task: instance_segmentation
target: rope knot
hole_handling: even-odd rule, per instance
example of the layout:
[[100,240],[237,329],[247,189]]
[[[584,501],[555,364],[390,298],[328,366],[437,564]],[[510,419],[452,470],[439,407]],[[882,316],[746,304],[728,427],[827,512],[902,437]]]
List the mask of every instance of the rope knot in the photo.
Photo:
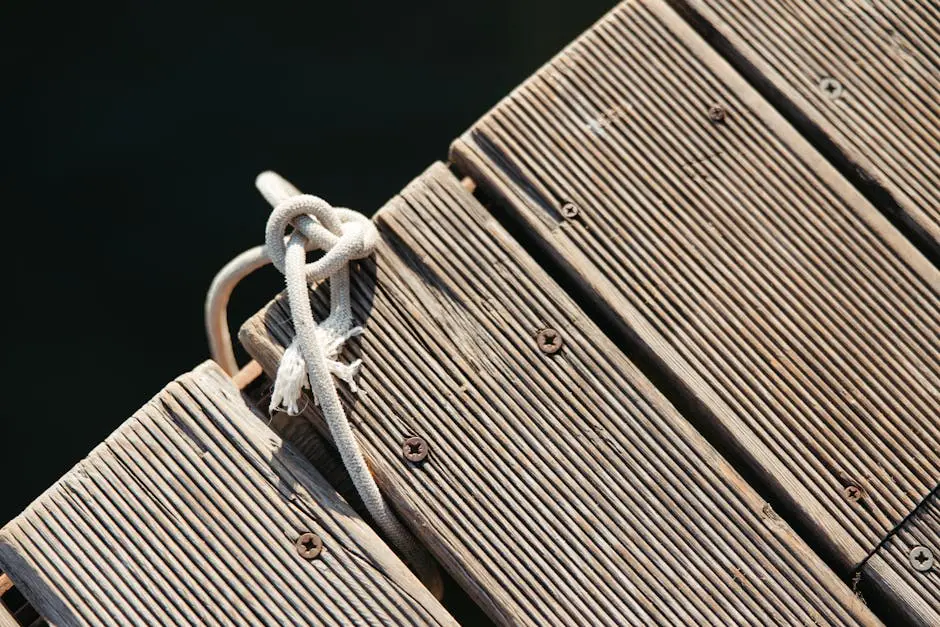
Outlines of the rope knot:
[[[373,252],[378,240],[377,230],[370,219],[357,212],[347,208],[333,207],[322,199],[311,195],[298,195],[282,200],[276,204],[267,224],[265,238],[265,248],[273,264],[284,274],[287,244],[291,241],[284,237],[289,226],[295,226],[290,237],[301,237],[306,250],[318,249],[326,252],[323,257],[305,266],[305,273],[308,281],[322,280],[328,277],[351,260],[364,258]],[[259,186],[263,180],[267,185],[275,182],[269,177],[259,177]]]
[[[358,390],[355,380],[360,366],[360,360],[347,364],[337,361],[346,340],[362,332],[361,327],[353,327],[349,298],[349,282],[348,263],[352,260],[365,258],[373,252],[378,240],[377,230],[370,219],[350,209],[334,207],[317,196],[301,194],[286,181],[274,173],[266,172],[257,178],[258,189],[275,207],[267,223],[265,249],[272,262],[286,276],[289,293],[292,287],[306,290],[306,283],[330,279],[330,314],[322,323],[314,325],[310,332],[316,346],[305,346],[299,329],[280,362],[269,407],[270,411],[283,410],[292,415],[300,412],[298,404],[304,388],[311,388],[309,375],[308,360],[323,359],[329,374],[346,382],[353,392]],[[323,250],[325,254],[313,263],[306,263],[304,252],[313,249]],[[323,390],[312,389],[315,403],[319,404]],[[295,325],[301,317],[293,314],[294,300],[289,298]],[[288,251],[295,251],[293,265]],[[291,225],[294,230],[285,238],[286,232]],[[314,349],[319,355],[310,354]]]

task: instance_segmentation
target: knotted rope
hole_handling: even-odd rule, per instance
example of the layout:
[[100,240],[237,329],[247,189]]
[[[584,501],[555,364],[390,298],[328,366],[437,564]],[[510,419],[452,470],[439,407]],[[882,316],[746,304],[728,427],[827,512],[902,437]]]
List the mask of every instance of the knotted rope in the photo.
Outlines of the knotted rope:
[[[270,407],[271,412],[282,409],[296,416],[303,388],[309,387],[327,423],[335,445],[358,493],[372,518],[427,584],[434,585],[437,575],[429,557],[394,515],[383,498],[367,466],[343,409],[332,376],[344,380],[353,392],[357,391],[355,379],[361,364],[360,359],[346,365],[337,360],[347,339],[363,332],[361,327],[352,324],[348,262],[370,256],[378,240],[378,234],[371,220],[354,210],[333,207],[316,196],[304,195],[277,174],[267,171],[257,177],[256,187],[274,208],[267,222],[264,247],[256,247],[240,255],[222,269],[211,284],[206,303],[206,322],[213,358],[232,375],[237,368],[229,336],[225,311],[231,292],[239,280],[270,261],[285,276],[289,306],[296,334],[283,355],[276,376]],[[311,307],[307,284],[326,280],[330,283],[330,313],[322,323],[316,324]],[[325,254],[313,263],[306,263],[307,249],[321,249]],[[295,229],[285,238],[289,225]]]

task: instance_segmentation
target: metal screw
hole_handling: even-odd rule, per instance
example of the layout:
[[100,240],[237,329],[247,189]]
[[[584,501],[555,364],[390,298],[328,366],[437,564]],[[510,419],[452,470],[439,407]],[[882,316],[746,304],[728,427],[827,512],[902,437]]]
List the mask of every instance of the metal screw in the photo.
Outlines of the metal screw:
[[427,442],[422,438],[414,436],[406,438],[402,444],[402,452],[405,459],[412,462],[417,463],[426,459],[429,449]]
[[578,216],[580,212],[579,207],[575,203],[571,202],[565,202],[561,207],[561,213],[564,218],[568,219],[572,219]]
[[858,502],[863,498],[864,494],[863,490],[859,486],[853,485],[847,485],[843,490],[844,497],[851,502]]
[[830,99],[835,99],[839,97],[843,94],[844,89],[841,83],[835,79],[830,77],[823,77],[819,82],[819,88],[823,96]]
[[553,354],[560,350],[563,344],[563,340],[559,333],[556,330],[549,328],[539,331],[536,338],[537,344],[540,350],[547,354]]
[[311,560],[317,557],[322,552],[322,540],[317,534],[310,532],[305,532],[295,541],[295,546],[299,555],[306,559]]
[[934,563],[933,554],[929,548],[922,546],[916,546],[909,552],[909,559],[911,564],[914,569],[920,572],[925,572],[930,571]]
[[718,104],[716,104],[711,106],[708,110],[708,116],[710,120],[716,123],[720,123],[724,121],[727,117],[727,113],[724,107]]

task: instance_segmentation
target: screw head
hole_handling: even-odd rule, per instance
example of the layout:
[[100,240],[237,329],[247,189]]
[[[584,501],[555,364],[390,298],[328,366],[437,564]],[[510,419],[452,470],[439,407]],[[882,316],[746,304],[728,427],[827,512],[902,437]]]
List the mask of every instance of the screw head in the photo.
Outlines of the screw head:
[[306,559],[311,560],[319,556],[322,550],[322,539],[316,534],[311,532],[307,532],[299,536],[295,543],[296,550],[300,556]]
[[553,354],[559,351],[563,344],[563,340],[560,334],[555,329],[548,328],[540,330],[537,334],[536,341],[539,348],[543,353],[549,354]]
[[711,121],[716,123],[720,123],[726,120],[727,115],[727,111],[723,106],[718,104],[713,104],[708,110],[708,116]]
[[920,572],[927,572],[934,566],[934,558],[932,552],[929,548],[922,546],[916,546],[909,552],[909,559],[911,564],[914,569]]
[[864,496],[863,490],[859,486],[850,484],[844,487],[843,494],[846,499],[851,502],[857,502],[861,500]]
[[405,438],[402,444],[402,449],[403,457],[410,462],[417,463],[426,459],[429,452],[429,448],[425,439],[416,436]]
[[572,219],[578,216],[580,212],[580,208],[575,203],[571,202],[565,202],[561,207],[561,213],[564,218],[568,219]]
[[819,82],[818,86],[820,91],[823,96],[829,99],[835,99],[840,97],[844,91],[842,84],[837,80],[831,77],[823,77]]

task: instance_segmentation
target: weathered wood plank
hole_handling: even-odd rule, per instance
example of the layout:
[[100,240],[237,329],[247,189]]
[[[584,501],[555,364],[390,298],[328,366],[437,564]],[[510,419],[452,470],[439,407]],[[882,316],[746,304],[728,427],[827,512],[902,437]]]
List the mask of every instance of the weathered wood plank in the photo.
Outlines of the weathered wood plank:
[[16,590],[13,582],[6,573],[0,572],[0,627],[18,627],[20,623],[15,616],[28,604]]
[[[338,493],[361,515],[367,518],[368,514],[343,464],[338,452],[334,449],[332,444],[317,431],[307,419],[278,412],[271,414],[268,410],[274,383],[261,371],[241,390],[244,398],[255,414],[283,439],[287,441],[302,454]],[[234,383],[238,384],[238,375],[232,377]],[[259,370],[262,365],[252,360]]]
[[19,627],[6,603],[4,597],[9,591],[13,589],[13,583],[5,573],[0,572],[0,627]]
[[[609,318],[612,330],[672,378],[677,396],[693,400],[700,419],[732,448],[840,561],[845,574],[851,573],[940,481],[940,273],[669,7],[658,1],[624,3],[509,96],[452,146],[452,157],[534,240]],[[565,218],[565,202],[580,212]]]
[[[376,255],[353,268],[353,312],[367,332],[348,346],[344,359],[363,359],[358,396],[340,386],[351,421],[380,486],[414,532],[495,621],[507,624],[772,624],[877,622],[864,606],[702,438],[468,192],[443,165],[435,165],[376,216],[381,239]],[[243,326],[241,341],[270,374],[293,334],[283,295]],[[409,436],[423,437],[429,445],[428,459],[415,465],[402,459],[402,443]],[[564,345],[551,355],[539,349],[538,330],[554,327]],[[326,311],[327,289],[311,292],[318,313]],[[326,433],[319,411],[310,402],[304,414]]]
[[[443,609],[388,548],[299,454],[261,423],[242,401],[239,391],[214,363],[208,362],[168,386],[10,524],[0,530],[0,564],[39,611],[54,624],[347,624],[355,621],[406,624],[454,623]],[[300,555],[295,542],[308,531],[322,539],[322,554],[309,561]]]
[[10,612],[0,603],[0,627],[19,627],[18,623]]
[[776,105],[788,113],[823,151],[850,172],[857,171],[862,187],[875,184],[887,193],[881,208],[897,214],[935,256],[940,259],[940,31],[940,4],[932,0],[896,0],[829,2],[742,0],[670,0],[708,39],[746,75],[762,87]]
[[940,491],[935,491],[915,512],[878,550],[866,563],[863,574],[883,587],[899,594],[894,603],[905,613],[905,617],[913,623],[929,626],[940,625]]

